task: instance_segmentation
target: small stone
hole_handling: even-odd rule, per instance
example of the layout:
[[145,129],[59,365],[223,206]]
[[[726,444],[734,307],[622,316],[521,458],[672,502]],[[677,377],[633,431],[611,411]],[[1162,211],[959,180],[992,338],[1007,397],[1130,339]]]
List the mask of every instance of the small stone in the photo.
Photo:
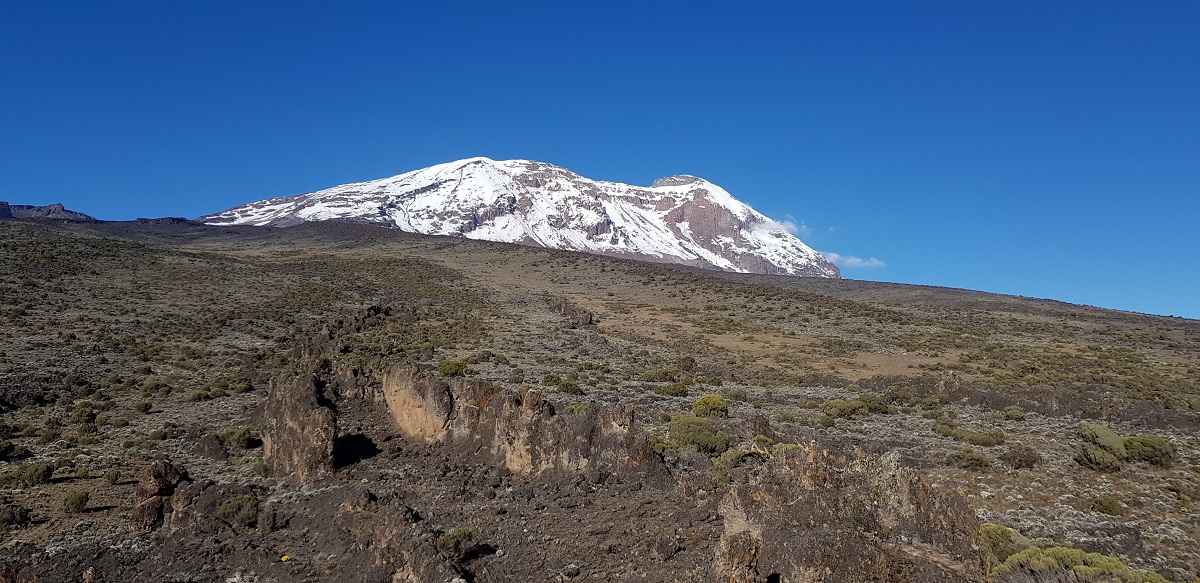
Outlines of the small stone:
[[573,578],[578,576],[581,572],[580,568],[576,565],[572,563],[567,565],[562,572],[566,577]]

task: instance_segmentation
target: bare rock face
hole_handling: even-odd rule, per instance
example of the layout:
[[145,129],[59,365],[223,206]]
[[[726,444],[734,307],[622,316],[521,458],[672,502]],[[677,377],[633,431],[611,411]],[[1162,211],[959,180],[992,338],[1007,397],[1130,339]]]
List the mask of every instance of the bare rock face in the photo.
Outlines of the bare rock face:
[[137,501],[140,502],[155,496],[170,496],[181,482],[189,480],[186,471],[167,460],[158,460],[144,471],[139,481],[135,494]]
[[815,446],[797,454],[776,457],[766,463],[752,483],[734,486],[719,504],[726,528],[713,569],[716,580],[743,583],[757,583],[782,580],[799,582],[884,580],[913,582],[984,581],[984,571],[976,537],[979,522],[961,497],[933,490],[911,471],[899,466],[896,457],[840,459]]
[[274,476],[285,477],[297,485],[309,485],[331,473],[333,466],[333,447],[336,434],[336,414],[332,405],[324,400],[316,380],[310,376],[274,378],[270,381],[265,410],[265,420],[263,436],[263,453],[268,472]]
[[16,205],[0,201],[0,219],[9,218],[39,218],[63,220],[82,222],[96,222],[95,218],[85,214],[65,209],[62,204],[54,204],[41,206],[29,205]]
[[406,367],[388,371],[381,392],[398,429],[407,436],[459,447],[502,464],[510,471],[518,474],[586,476],[591,482],[603,482],[616,474],[642,477],[662,486],[669,481],[669,474],[661,459],[647,446],[645,433],[635,422],[632,407],[589,406],[560,416],[535,390],[523,395],[510,391],[497,391],[488,383],[466,379],[444,379],[423,374],[413,368]]
[[135,491],[135,506],[130,517],[129,530],[136,532],[149,532],[159,527],[164,521],[165,516],[170,513],[170,498],[181,484],[190,480],[185,470],[167,460],[157,460],[144,470]]
[[590,325],[595,323],[595,317],[593,313],[581,307],[561,299],[550,300],[550,308],[554,311],[566,316],[571,328]]

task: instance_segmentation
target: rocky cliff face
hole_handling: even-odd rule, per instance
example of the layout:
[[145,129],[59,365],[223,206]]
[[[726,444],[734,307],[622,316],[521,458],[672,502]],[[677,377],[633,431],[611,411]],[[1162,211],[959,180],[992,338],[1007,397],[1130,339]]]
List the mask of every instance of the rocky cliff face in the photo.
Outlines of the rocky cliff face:
[[731,271],[823,277],[840,277],[837,268],[790,233],[785,225],[771,220],[741,202],[720,187],[698,177],[683,175],[657,179],[650,188],[588,179],[565,169],[544,163],[525,160],[494,161],[486,158],[474,158],[435,166],[380,180],[344,185],[312,193],[253,202],[197,219],[204,223],[224,225],[239,224],[289,226],[307,221],[336,220],[372,223],[417,233],[455,236],[587,252]]
[[54,204],[41,206],[29,205],[14,205],[0,200],[0,219],[11,218],[40,218],[87,222],[95,222],[95,218],[85,214],[66,209],[62,204]]

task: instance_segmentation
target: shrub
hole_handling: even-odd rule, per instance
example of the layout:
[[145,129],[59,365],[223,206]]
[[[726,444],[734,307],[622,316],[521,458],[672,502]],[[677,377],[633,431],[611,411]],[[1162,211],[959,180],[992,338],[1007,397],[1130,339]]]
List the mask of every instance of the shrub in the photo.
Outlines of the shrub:
[[1165,438],[1155,436],[1129,437],[1122,440],[1129,460],[1145,462],[1164,467],[1171,465],[1176,452],[1175,446]]
[[1025,469],[1032,468],[1038,465],[1042,462],[1042,458],[1038,451],[1031,447],[1026,445],[1018,445],[1016,446],[1010,446],[1004,453],[999,456],[999,459],[1010,466],[1014,469]]
[[728,405],[725,399],[719,395],[711,394],[705,394],[694,401],[692,406],[693,414],[698,417],[728,417]]
[[669,440],[679,446],[695,446],[699,451],[712,455],[718,455],[729,449],[732,439],[718,430],[706,419],[688,416],[677,416],[668,425]]
[[658,369],[649,371],[641,375],[641,380],[648,382],[673,382],[677,381],[677,376],[675,372],[669,369]]
[[438,537],[435,542],[435,548],[445,556],[453,561],[459,561],[468,554],[475,546],[475,533],[473,529],[465,527],[456,527]]
[[75,491],[69,493],[64,497],[63,506],[65,511],[69,513],[79,513],[85,511],[90,497],[87,491]]
[[220,436],[220,440],[225,446],[233,448],[234,447],[244,449],[250,448],[258,443],[258,439],[255,438],[249,429],[245,428],[238,428],[225,432]]
[[866,404],[859,400],[849,401],[838,399],[833,399],[820,404],[820,408],[827,416],[837,418],[849,418],[857,414],[865,415],[870,413]]
[[1008,420],[1015,421],[1023,421],[1026,419],[1026,415],[1022,408],[1017,406],[1008,406],[1003,409],[1003,417]]
[[857,401],[862,403],[866,408],[869,413],[876,414],[889,414],[894,412],[894,408],[890,406],[885,398],[871,394],[863,394],[858,396]]
[[1032,546],[1028,540],[1013,529],[992,523],[985,523],[980,526],[979,532],[981,549],[986,553],[993,564],[1002,563],[1014,554]]
[[216,515],[232,525],[251,527],[256,524],[258,513],[258,502],[254,497],[247,495],[237,495],[224,499],[218,507]]
[[107,483],[111,485],[115,485],[119,483],[121,478],[121,472],[116,469],[112,469],[107,471],[104,475],[104,479]]
[[22,506],[10,500],[5,499],[0,501],[0,526],[22,526],[29,523],[30,519],[30,514],[28,510]]
[[152,404],[147,401],[143,401],[136,404],[134,408],[137,412],[145,414],[150,412],[152,408]]
[[979,453],[969,448],[966,448],[961,451],[948,454],[946,460],[947,464],[961,469],[970,470],[983,470],[991,467],[995,460],[988,456]]
[[686,397],[689,393],[688,389],[683,383],[671,383],[673,384],[658,386],[653,389],[655,393],[666,396],[681,397]]
[[566,407],[563,412],[566,414],[571,414],[579,412],[589,407],[592,403],[578,403]]
[[1123,514],[1120,502],[1115,496],[1109,495],[1103,495],[1090,500],[1090,509],[1095,512],[1113,516],[1118,516]]
[[1120,460],[1124,460],[1127,456],[1123,439],[1105,425],[1096,423],[1081,423],[1077,430],[1080,437],[1086,441],[1107,451]]
[[557,389],[560,392],[577,395],[582,395],[584,391],[580,387],[578,383],[570,381],[563,381],[558,384]]
[[716,457],[712,458],[712,462],[715,468],[719,470],[727,470],[742,464],[745,461],[761,461],[764,457],[759,453],[738,448],[729,449]]
[[1114,471],[1119,469],[1121,465],[1121,459],[1109,451],[1101,447],[1091,444],[1085,444],[1077,453],[1074,458],[1077,463],[1094,470],[1101,471]]
[[1070,581],[1074,583],[1124,582],[1133,583],[1169,583],[1166,579],[1153,573],[1139,571],[1135,572],[1117,558],[1097,553],[1088,553],[1082,550],[1062,547],[1041,548],[1031,547],[1012,555],[994,570],[994,575],[1025,575],[1029,580],[1048,581]]
[[0,441],[0,461],[6,461],[19,458],[26,454],[26,450],[23,446],[15,445],[10,441],[4,440],[6,441]]
[[29,487],[50,482],[52,476],[54,472],[54,464],[47,462],[41,462],[28,465],[17,471],[14,476],[17,483],[25,487]]
[[465,376],[468,372],[468,366],[465,362],[454,360],[449,360],[445,359],[438,362],[438,371],[442,376],[451,377],[458,377]]

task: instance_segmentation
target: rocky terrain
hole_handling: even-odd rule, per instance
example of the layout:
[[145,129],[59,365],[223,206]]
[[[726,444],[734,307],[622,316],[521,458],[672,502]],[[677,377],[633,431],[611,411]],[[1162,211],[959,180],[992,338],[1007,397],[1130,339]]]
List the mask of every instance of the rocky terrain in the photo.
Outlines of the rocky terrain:
[[308,221],[331,220],[373,224],[417,233],[504,242],[740,272],[838,278],[838,268],[790,233],[787,225],[768,219],[714,184],[696,176],[683,175],[659,178],[649,188],[587,179],[564,168],[528,160],[497,161],[473,157],[373,181],[343,185],[316,192],[253,202],[197,219],[201,222],[217,225],[291,226]]
[[1200,575],[1200,525],[1194,504],[1200,488],[1200,322],[966,291],[843,280],[721,273],[454,237],[432,237],[355,224],[313,223],[286,229],[201,225],[175,220],[83,224],[22,218],[0,224],[0,581],[1193,581]]

